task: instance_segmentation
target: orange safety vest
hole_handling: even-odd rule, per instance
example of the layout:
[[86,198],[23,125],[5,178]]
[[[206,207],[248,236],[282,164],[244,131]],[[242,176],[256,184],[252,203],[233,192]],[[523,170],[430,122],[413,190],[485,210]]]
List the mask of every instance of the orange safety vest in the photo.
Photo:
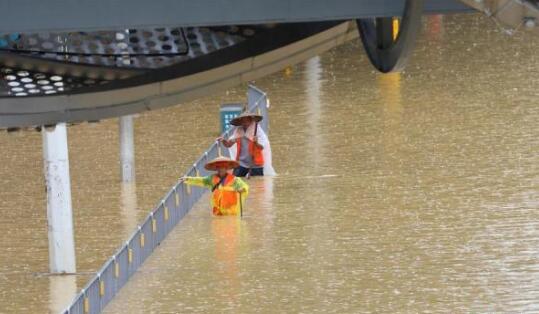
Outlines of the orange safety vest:
[[[237,192],[233,191],[226,191],[220,190],[218,187],[214,189],[212,197],[213,213],[214,215],[218,215],[235,214],[236,209],[239,198]],[[227,174],[222,186],[227,187],[233,185],[235,178],[232,174]],[[214,186],[220,183],[220,177],[217,175],[213,175],[212,182]]]
[[[249,147],[248,148],[254,164],[256,166],[263,167],[264,165],[263,148],[260,147],[254,143],[255,142],[250,139],[248,139],[249,143]],[[239,160],[240,154],[242,148],[241,143],[241,138],[237,138],[236,140],[237,150],[236,156],[236,160]]]

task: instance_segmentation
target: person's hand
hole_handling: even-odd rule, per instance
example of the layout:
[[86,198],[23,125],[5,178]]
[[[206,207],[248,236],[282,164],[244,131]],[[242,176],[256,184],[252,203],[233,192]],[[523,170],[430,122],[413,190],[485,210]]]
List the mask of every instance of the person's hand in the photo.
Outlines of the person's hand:
[[253,142],[256,143],[258,143],[258,136],[254,136],[253,138]]
[[180,183],[182,183],[186,181],[188,179],[184,176],[183,176],[179,178],[178,181]]
[[217,141],[221,143],[226,147],[230,147],[231,146],[231,142],[223,137],[221,136],[217,138]]
[[237,192],[240,193],[240,194],[245,192],[245,189],[243,188],[239,189],[238,188]]

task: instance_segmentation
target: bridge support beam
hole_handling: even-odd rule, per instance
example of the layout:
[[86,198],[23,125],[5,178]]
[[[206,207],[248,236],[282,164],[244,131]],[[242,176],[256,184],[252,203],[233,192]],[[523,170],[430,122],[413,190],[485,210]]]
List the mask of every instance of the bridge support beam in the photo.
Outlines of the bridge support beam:
[[67,128],[65,123],[59,123],[53,128],[42,128],[44,167],[44,173],[46,182],[47,200],[48,237],[49,243],[49,267],[51,273],[76,273],[76,266],[73,224],[68,151],[67,132]]
[[362,43],[371,62],[380,72],[387,73],[401,70],[404,66],[413,49],[418,34],[421,26],[421,17],[423,12],[424,0],[406,0],[403,16],[398,30],[393,27],[393,17],[364,18],[356,20]]
[[128,183],[135,181],[135,161],[134,134],[134,124],[132,115],[127,115],[119,118],[120,155],[120,159],[122,182]]

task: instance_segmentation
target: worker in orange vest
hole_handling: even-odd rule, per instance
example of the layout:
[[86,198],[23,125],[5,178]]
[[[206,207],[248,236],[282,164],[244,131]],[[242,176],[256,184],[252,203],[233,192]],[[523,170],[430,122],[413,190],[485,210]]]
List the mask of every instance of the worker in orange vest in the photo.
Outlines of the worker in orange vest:
[[226,139],[222,137],[216,139],[224,144],[224,146],[229,148],[236,144],[236,154],[235,159],[239,162],[239,166],[234,170],[234,174],[238,177],[260,176],[264,176],[264,156],[263,151],[265,146],[269,144],[268,139],[264,132],[258,124],[263,119],[262,115],[249,112],[245,112],[231,120],[230,124],[236,126],[230,138]]
[[245,181],[228,172],[239,166],[238,162],[226,157],[218,157],[204,165],[206,169],[212,171],[216,171],[216,174],[203,177],[184,177],[180,178],[180,182],[191,185],[209,188],[212,192],[211,203],[213,214],[218,216],[225,215],[235,215],[242,214],[243,205],[248,194],[249,188]]

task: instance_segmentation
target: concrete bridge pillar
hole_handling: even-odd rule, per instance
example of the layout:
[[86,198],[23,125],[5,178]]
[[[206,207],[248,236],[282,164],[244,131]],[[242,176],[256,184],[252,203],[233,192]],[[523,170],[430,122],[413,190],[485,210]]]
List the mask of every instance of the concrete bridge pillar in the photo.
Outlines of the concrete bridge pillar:
[[123,116],[119,118],[120,140],[120,158],[121,170],[122,182],[128,183],[135,181],[135,158],[134,151],[135,153],[134,142],[134,124],[132,114],[127,116]]
[[68,153],[67,132],[66,123],[59,123],[53,128],[43,128],[42,133],[43,143],[44,173],[46,182],[47,200],[48,233],[49,247],[49,264],[50,272],[55,273],[76,273],[76,265],[73,228],[72,207]]

